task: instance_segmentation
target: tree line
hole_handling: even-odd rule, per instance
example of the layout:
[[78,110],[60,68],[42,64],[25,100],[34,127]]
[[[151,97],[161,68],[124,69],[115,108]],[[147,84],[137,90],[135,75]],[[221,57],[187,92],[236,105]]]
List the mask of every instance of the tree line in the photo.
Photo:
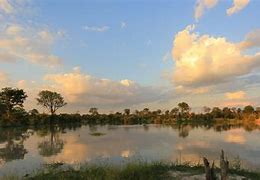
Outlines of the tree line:
[[211,121],[219,119],[259,119],[260,107],[253,108],[255,107],[249,105],[243,108],[232,108],[226,107],[222,108],[216,107],[211,108],[206,106],[203,107],[203,111],[199,113],[191,112],[191,107],[186,102],[182,102],[172,109],[163,111],[160,109],[152,111],[148,108],[139,111],[139,110],[132,111],[129,109],[124,109],[123,112],[118,112],[106,114],[100,114],[97,107],[93,107],[89,109],[89,114],[85,114],[81,115],[77,113],[75,114],[62,114],[56,115],[57,110],[67,105],[62,95],[58,93],[47,90],[39,91],[37,99],[36,97],[37,104],[48,110],[49,114],[41,113],[35,108],[27,112],[24,108],[24,103],[28,97],[25,91],[22,89],[7,87],[0,90],[0,125],[9,125],[40,124],[56,122],[83,122],[97,124],[102,124],[106,123],[113,124],[133,124],[156,123],[166,123],[188,121]]

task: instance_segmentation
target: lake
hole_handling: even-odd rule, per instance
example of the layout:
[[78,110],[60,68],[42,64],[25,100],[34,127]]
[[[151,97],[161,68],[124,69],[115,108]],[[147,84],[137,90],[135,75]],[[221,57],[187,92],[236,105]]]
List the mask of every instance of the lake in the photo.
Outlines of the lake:
[[236,159],[240,159],[242,163],[242,167],[260,171],[260,131],[257,129],[252,130],[240,125],[234,126],[226,126],[214,127],[190,125],[158,125],[111,125],[99,126],[57,127],[59,126],[35,129],[17,128],[9,128],[1,129],[0,134],[0,176],[13,174],[24,175],[32,172],[36,170],[46,163],[61,162],[68,164],[75,165],[86,162],[93,163],[106,163],[119,164],[134,160],[139,160],[152,161],[156,160],[177,162],[181,163],[188,162],[196,164],[202,162],[202,156],[207,157],[210,161],[219,159],[219,154],[222,148],[231,162]]

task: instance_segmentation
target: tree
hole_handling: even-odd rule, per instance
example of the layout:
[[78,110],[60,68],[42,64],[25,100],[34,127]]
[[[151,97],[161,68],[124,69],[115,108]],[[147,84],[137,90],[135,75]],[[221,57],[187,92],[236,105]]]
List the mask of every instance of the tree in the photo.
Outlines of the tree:
[[179,102],[178,106],[181,112],[181,114],[188,113],[190,110],[190,108],[188,104],[184,102],[180,103]]
[[170,113],[172,115],[170,116],[176,117],[179,112],[179,109],[175,107],[175,108],[172,109]]
[[157,112],[157,115],[159,115],[163,112],[159,109],[155,112]]
[[143,112],[144,115],[148,115],[149,113],[149,108],[144,108],[142,112]]
[[5,89],[4,87],[0,93],[0,104],[3,104],[0,106],[4,106],[1,109],[5,108],[8,118],[10,118],[11,113],[14,108],[17,107],[23,107],[23,104],[27,97],[28,97],[25,92],[21,89],[6,87]]
[[130,116],[130,109],[124,109],[124,114],[128,116],[129,114]]
[[245,107],[244,108],[243,112],[246,114],[250,114],[254,113],[254,108],[250,105],[249,105]]
[[211,112],[212,116],[215,118],[221,118],[223,115],[222,110],[218,107],[214,107]]
[[211,109],[209,107],[205,106],[204,105],[203,110],[205,113],[209,113]]
[[89,109],[89,113],[91,113],[93,115],[98,115],[98,108],[93,107]]
[[33,109],[29,111],[29,114],[32,115],[38,115],[39,113],[40,112],[36,109]]
[[233,112],[232,112],[230,108],[226,107],[224,107],[222,111],[223,111],[223,115],[225,119],[231,119],[235,117]]
[[39,97],[38,99],[37,97],[38,105],[42,105],[43,107],[48,109],[50,111],[51,115],[55,114],[56,111],[60,108],[66,105],[67,104],[64,100],[64,99],[59,93],[46,90],[42,91],[40,91],[38,95]]

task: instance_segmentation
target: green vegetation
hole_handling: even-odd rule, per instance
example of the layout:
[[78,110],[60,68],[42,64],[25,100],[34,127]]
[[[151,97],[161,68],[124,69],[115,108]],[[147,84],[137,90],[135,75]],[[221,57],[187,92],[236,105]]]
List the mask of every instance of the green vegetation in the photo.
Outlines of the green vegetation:
[[98,108],[94,107],[89,109],[89,114],[55,114],[57,110],[63,107],[67,104],[61,94],[45,90],[39,92],[37,100],[38,104],[47,109],[51,114],[39,113],[38,109],[33,109],[27,112],[23,107],[23,104],[27,97],[26,93],[22,89],[8,88],[3,88],[0,92],[0,126],[4,127],[9,126],[37,126],[49,124],[58,124],[77,123],[94,125],[97,124],[111,124],[115,125],[126,124],[183,124],[190,123],[205,124],[209,125],[213,123],[223,122],[223,120],[228,121],[239,120],[248,121],[252,121],[259,118],[260,111],[259,107],[255,108],[249,105],[242,109],[225,107],[221,109],[217,107],[210,108],[205,106],[202,113],[197,113],[191,112],[190,106],[185,102],[179,103],[177,107],[175,107],[171,110],[167,110],[163,111],[159,109],[151,112],[149,108],[145,108],[141,111],[137,110],[133,111],[124,108],[123,113],[118,112],[107,114],[102,114],[98,112]]
[[38,104],[41,105],[45,108],[46,108],[50,111],[51,115],[55,114],[56,111],[60,108],[66,105],[67,104],[64,100],[64,99],[60,94],[56,92],[52,92],[47,90],[43,90],[45,91],[42,91],[38,94],[39,98],[37,98]]
[[[201,165],[197,165],[193,166],[188,163],[184,164],[169,163],[163,162],[137,162],[131,162],[127,164],[119,166],[114,166],[105,164],[97,165],[92,165],[88,164],[82,165],[77,169],[70,167],[63,167],[61,163],[56,164],[48,165],[43,169],[33,174],[28,175],[23,179],[37,180],[46,179],[53,180],[78,179],[113,180],[119,180],[123,179],[126,180],[131,179],[142,180],[151,179],[149,180],[170,179],[177,179],[181,177],[190,177],[196,175],[198,175],[203,178],[205,177],[204,171],[204,167]],[[240,175],[246,178],[255,179],[260,179],[260,173],[253,172],[242,170],[230,169],[230,176]],[[217,173],[219,173],[219,169],[217,167]]]

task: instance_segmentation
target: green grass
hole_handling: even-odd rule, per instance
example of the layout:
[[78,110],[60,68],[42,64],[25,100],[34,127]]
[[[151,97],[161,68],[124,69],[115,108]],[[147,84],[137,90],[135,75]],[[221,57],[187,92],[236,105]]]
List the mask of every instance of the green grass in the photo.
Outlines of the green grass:
[[203,173],[203,167],[200,166],[194,167],[186,165],[176,165],[171,163],[155,162],[150,163],[146,162],[134,162],[124,165],[120,166],[104,165],[90,165],[86,164],[81,166],[78,170],[71,168],[65,170],[61,168],[54,166],[48,166],[48,168],[41,171],[26,178],[32,180],[46,180],[44,179],[53,180],[65,180],[67,179],[72,180],[76,179],[93,180],[136,180],[153,180],[168,179],[170,178],[168,172],[171,171],[181,171],[185,172],[187,171],[191,173]]
[[[178,172],[182,176],[188,177],[194,175],[200,175],[204,176],[204,167],[200,165],[192,166],[188,163],[179,165],[181,164],[158,162],[150,162],[152,163],[137,161],[128,163],[120,166],[106,164],[94,165],[87,164],[78,166],[80,167],[76,169],[69,167],[64,167],[62,163],[53,165],[53,164],[48,165],[44,168],[37,172],[28,176],[23,178],[27,180],[68,180],[76,180],[80,179],[89,180],[146,180],[177,179],[172,177],[169,172]],[[245,171],[247,170],[234,170],[230,170],[230,175],[240,175],[252,179],[260,179],[260,173]],[[14,177],[9,179],[15,179]],[[219,172],[219,169],[216,170]]]

